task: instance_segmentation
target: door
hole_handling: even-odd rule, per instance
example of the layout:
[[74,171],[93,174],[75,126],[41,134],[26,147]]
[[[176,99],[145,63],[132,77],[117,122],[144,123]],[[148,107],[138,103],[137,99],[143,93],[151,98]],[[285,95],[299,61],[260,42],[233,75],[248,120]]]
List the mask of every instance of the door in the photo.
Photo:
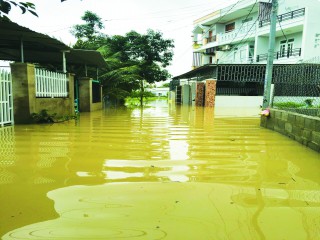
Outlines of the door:
[[3,127],[4,125],[13,124],[13,102],[12,87],[12,83],[11,76],[10,72],[5,71],[0,69],[0,126]]
[[286,40],[284,40],[280,42],[280,57],[285,57],[286,55]]
[[288,50],[287,54],[288,58],[290,56],[292,56],[293,50],[294,39],[289,39],[287,45],[287,52]]

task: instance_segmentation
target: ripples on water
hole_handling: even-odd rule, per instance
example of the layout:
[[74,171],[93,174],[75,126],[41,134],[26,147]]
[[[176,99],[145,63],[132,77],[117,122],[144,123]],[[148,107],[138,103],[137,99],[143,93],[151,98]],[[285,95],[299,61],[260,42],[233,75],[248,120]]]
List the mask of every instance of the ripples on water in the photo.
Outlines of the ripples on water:
[[318,154],[279,134],[259,127],[259,119],[251,113],[243,117],[229,117],[246,111],[239,109],[217,109],[169,106],[164,102],[159,102],[149,108],[130,110],[108,110],[89,114],[83,113],[78,121],[51,125],[29,125],[0,128],[0,189],[1,193],[0,232],[4,239],[208,239],[317,239],[320,234],[320,195],[319,191],[320,175],[320,160]]

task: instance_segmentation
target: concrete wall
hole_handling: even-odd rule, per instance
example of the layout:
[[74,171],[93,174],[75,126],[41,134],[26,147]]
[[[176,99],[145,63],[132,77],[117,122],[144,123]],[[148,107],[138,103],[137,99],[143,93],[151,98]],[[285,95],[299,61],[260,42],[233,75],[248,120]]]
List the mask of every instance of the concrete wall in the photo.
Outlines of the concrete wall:
[[320,153],[320,118],[316,117],[311,117],[304,115],[289,112],[275,109],[270,109],[270,117],[261,116],[261,126],[278,132],[289,137],[310,148]]
[[70,74],[69,77],[69,96],[65,98],[36,98],[35,89],[35,67],[33,64],[23,63],[12,63],[11,66],[12,80],[13,98],[14,118],[16,124],[24,124],[32,122],[31,115],[33,113],[38,113],[44,109],[48,110],[48,113],[51,114],[55,113],[59,116],[74,115],[74,76]]
[[74,115],[75,111],[74,106],[74,76],[73,74],[69,74],[69,97],[65,98],[35,98],[34,96],[35,106],[35,113],[39,112],[43,109],[47,109],[49,113],[56,113],[58,117],[59,116],[63,116]]

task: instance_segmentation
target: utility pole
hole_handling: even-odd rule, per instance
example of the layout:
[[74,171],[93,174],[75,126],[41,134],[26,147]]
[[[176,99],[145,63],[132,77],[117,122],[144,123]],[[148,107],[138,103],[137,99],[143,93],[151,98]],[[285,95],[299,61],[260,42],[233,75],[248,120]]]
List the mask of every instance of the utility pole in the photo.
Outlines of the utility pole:
[[273,69],[274,51],[275,46],[275,42],[276,26],[277,20],[278,4],[278,0],[272,0],[272,6],[270,18],[271,21],[270,26],[269,43],[269,47],[267,61],[265,77],[264,88],[263,109],[264,108],[270,107],[271,99],[270,94],[271,96],[271,86]]

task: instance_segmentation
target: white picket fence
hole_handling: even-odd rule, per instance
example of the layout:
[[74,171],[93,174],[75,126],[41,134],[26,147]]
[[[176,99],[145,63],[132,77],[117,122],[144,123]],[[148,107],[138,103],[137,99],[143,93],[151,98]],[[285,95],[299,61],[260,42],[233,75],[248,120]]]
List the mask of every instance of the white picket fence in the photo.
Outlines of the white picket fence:
[[68,97],[68,78],[66,74],[62,73],[53,72],[41,69],[36,68],[35,71],[35,77],[36,93],[36,97],[48,97],[52,98],[59,97]]
[[12,84],[12,80],[10,72],[0,69],[0,126],[2,127],[5,125],[14,123],[13,112],[13,105]]

